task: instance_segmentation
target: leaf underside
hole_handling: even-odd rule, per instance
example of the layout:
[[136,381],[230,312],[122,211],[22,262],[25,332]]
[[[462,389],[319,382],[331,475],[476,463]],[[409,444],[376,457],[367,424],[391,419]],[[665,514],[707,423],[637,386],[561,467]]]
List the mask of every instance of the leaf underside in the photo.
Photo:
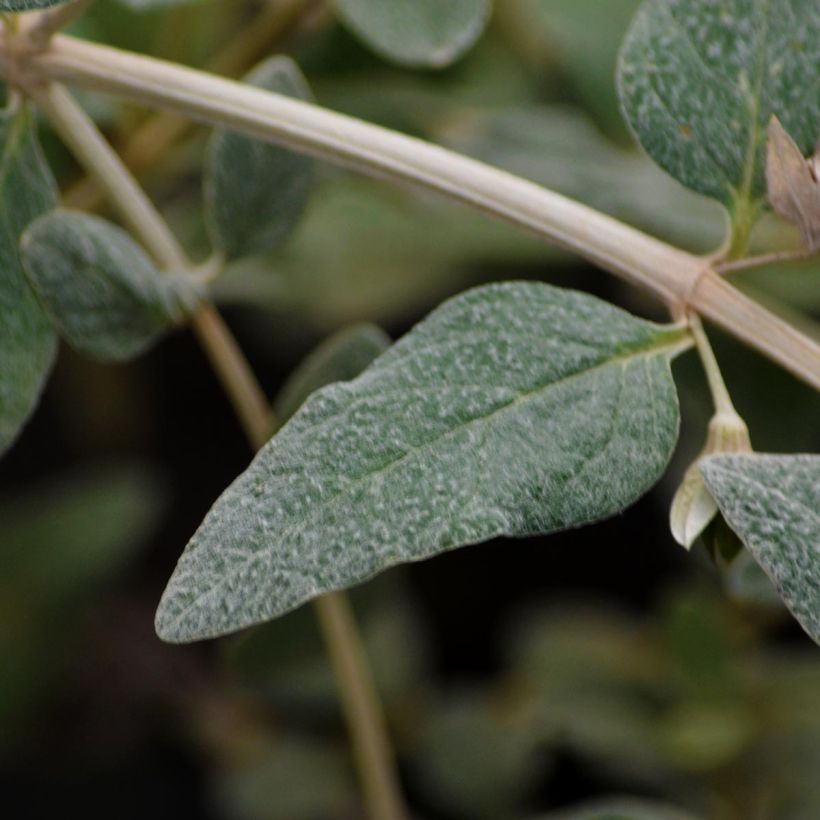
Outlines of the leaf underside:
[[647,0],[638,12],[622,48],[618,73],[618,84],[624,111],[635,135],[652,158],[682,183],[731,207],[739,200],[759,200],[765,195],[764,166],[767,124],[774,113],[807,156],[820,135],[820,4],[815,0],[723,0],[714,3],[701,0]]
[[706,458],[701,466],[701,471],[725,518],[772,580],[785,603],[809,635],[820,644],[820,492],[820,456],[808,455],[787,456],[769,455],[722,455]]
[[613,515],[631,504],[655,482],[667,464],[678,433],[678,404],[669,361],[689,343],[682,329],[645,322],[588,295],[532,283],[509,283],[479,288],[445,303],[352,382],[332,385],[314,394],[216,503],[183,554],[161,602],[155,624],[162,639],[180,642],[214,636],[275,617],[322,593],[355,585],[394,564],[419,560],[453,548],[505,534],[515,536],[556,531]]
[[56,337],[48,319],[25,280],[18,252],[19,236],[30,221],[55,206],[57,198],[56,189],[47,166],[40,152],[30,114],[24,109],[0,112],[0,454],[10,446],[35,406],[53,362],[56,350]]

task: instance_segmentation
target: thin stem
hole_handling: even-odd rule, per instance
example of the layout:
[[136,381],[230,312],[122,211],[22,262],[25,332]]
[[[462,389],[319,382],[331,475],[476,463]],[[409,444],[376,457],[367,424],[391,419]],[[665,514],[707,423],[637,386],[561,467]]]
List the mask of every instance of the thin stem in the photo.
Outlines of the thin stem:
[[762,267],[783,262],[800,261],[810,259],[818,252],[807,248],[803,249],[773,252],[719,263],[714,266],[715,272],[721,275]]
[[[649,290],[679,314],[689,307],[820,390],[820,347],[718,278],[709,261],[686,253],[581,204],[512,175],[445,149],[299,101],[177,65],[58,35],[45,53],[29,55],[26,67],[32,83],[38,76],[69,81],[185,115],[200,122],[224,126],[377,176],[432,190],[523,228],[579,254],[625,280]],[[0,48],[0,73],[14,73],[14,58]]]
[[689,315],[689,324],[695,343],[700,358],[707,378],[715,409],[718,414],[737,415],[729,393],[724,381],[719,365],[700,319],[695,313]]
[[340,694],[346,721],[349,726],[358,726],[360,730],[352,735],[353,749],[359,771],[366,775],[363,784],[371,817],[375,820],[402,820],[408,816],[400,798],[400,788],[395,770],[384,766],[384,760],[392,760],[392,751],[387,742],[388,734],[377,693],[369,677],[362,676],[361,668],[367,665],[366,653],[355,627],[354,616],[347,596],[339,593],[331,593],[316,599],[315,606],[327,649],[333,661],[340,683]]
[[[318,0],[268,0],[263,7],[207,64],[206,70],[230,76],[238,75],[250,67],[266,53],[271,53],[277,43],[294,29],[307,13],[318,6]],[[133,170],[152,167],[168,153],[169,147],[186,135],[192,127],[191,121],[167,112],[151,115],[130,134],[118,152],[124,164]],[[77,182],[65,193],[65,200],[70,206],[85,210],[93,209],[99,205],[101,192],[94,180],[86,178]]]
[[[403,820],[406,816],[401,800],[393,755],[387,736],[384,717],[353,617],[341,593],[315,600],[317,616],[331,655],[370,816],[374,820]],[[161,266],[189,270],[192,266],[185,253],[161,216],[87,115],[63,88],[53,85],[29,89],[29,93],[79,160],[104,189],[115,207]],[[254,450],[261,448],[272,433],[273,419],[263,393],[236,341],[213,306],[207,304],[192,317],[193,327],[235,408]]]

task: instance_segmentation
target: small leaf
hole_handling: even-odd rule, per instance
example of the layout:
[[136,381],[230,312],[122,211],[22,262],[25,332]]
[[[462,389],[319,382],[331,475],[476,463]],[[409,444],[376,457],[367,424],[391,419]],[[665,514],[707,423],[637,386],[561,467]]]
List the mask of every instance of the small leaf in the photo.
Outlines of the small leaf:
[[399,64],[414,67],[440,68],[451,64],[470,48],[482,33],[490,16],[491,0],[335,0],[337,12],[344,23],[380,55]]
[[766,455],[723,455],[706,458],[701,467],[706,482],[727,521],[773,581],[785,603],[811,637],[820,644],[820,512],[820,456],[806,455],[788,456]]
[[[308,201],[313,181],[313,163],[311,159],[280,147],[223,130],[214,131],[208,147],[205,163],[205,191],[206,213],[214,244],[230,258],[268,252],[289,236],[302,216]],[[264,61],[245,77],[245,82],[266,90],[305,100],[311,97],[306,81],[294,62],[289,57],[277,56]]]
[[629,123],[644,148],[662,167],[688,187],[720,201],[734,211],[748,210],[765,196],[764,163],[767,125],[772,114],[777,115],[804,155],[809,153],[820,132],[820,96],[815,92],[820,78],[820,4],[815,0],[723,0],[719,3],[694,0],[646,0],[634,19],[621,53],[618,76],[621,99]]
[[181,321],[193,308],[200,296],[195,282],[184,274],[162,274],[126,232],[102,219],[65,210],[56,210],[35,221],[26,231],[21,242],[23,262],[30,282],[63,337],[75,348],[103,360],[126,360],[144,351],[169,327]]
[[156,624],[160,637],[179,642],[214,636],[275,617],[326,591],[350,587],[389,567],[504,534],[519,536],[557,531],[610,516],[630,505],[654,483],[666,465],[678,434],[678,406],[669,360],[690,344],[684,329],[645,322],[588,295],[534,283],[508,283],[475,289],[442,305],[354,381],[332,385],[314,394],[216,503],[186,549],[160,603]]
[[0,12],[23,12],[47,8],[58,5],[63,4],[69,0],[0,0]]
[[766,173],[769,201],[775,211],[799,230],[806,246],[812,252],[820,249],[820,183],[815,166],[816,158],[806,160],[799,149],[774,115],[769,123]]
[[326,340],[303,361],[290,377],[282,388],[274,403],[274,412],[280,423],[289,419],[312,393],[329,384],[340,381],[347,381],[357,376],[390,346],[390,339],[378,326],[362,323],[343,329]]
[[56,205],[57,192],[48,167],[40,151],[30,113],[24,108],[0,111],[0,453],[8,448],[34,408],[53,362],[56,350],[56,337],[48,319],[26,281],[18,253],[18,243],[21,234],[29,222]]

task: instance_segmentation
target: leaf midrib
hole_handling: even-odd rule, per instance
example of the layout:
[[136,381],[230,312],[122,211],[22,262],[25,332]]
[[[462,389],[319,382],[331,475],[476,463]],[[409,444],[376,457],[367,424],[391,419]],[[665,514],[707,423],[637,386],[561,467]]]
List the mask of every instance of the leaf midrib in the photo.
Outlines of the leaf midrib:
[[[677,333],[670,329],[665,337],[641,348],[634,348],[626,353],[606,360],[594,366],[570,374],[561,378],[520,394],[512,400],[488,413],[451,428],[432,439],[410,449],[394,460],[350,483],[337,493],[314,506],[307,518],[331,507],[341,499],[350,495],[358,486],[374,477],[393,470],[409,458],[437,444],[473,424],[484,423],[526,402],[550,388],[557,388],[572,381],[589,376],[607,367],[622,365],[666,351],[671,356],[689,347],[691,343],[685,329],[676,329]],[[217,583],[201,593],[173,619],[174,634],[187,615],[196,609],[203,598],[214,593],[255,561],[260,560],[260,553],[256,552],[222,577]],[[286,540],[299,524],[294,524],[284,530],[279,537],[279,541]],[[168,630],[162,630],[167,634],[173,634]]]

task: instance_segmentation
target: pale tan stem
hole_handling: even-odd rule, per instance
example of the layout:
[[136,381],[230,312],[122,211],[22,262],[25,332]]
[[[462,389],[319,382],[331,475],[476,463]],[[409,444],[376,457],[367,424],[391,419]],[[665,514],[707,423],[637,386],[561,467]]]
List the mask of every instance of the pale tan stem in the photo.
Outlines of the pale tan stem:
[[67,27],[78,19],[94,4],[95,0],[71,0],[73,1],[42,12],[28,30],[27,35],[30,42],[36,46],[44,46],[53,35]]
[[[625,280],[648,289],[678,313],[692,308],[820,390],[820,347],[721,280],[710,267],[711,261],[686,253],[577,202],[495,168],[444,149],[313,105],[170,63],[58,35],[45,53],[30,56],[26,70],[41,77],[64,80],[172,111],[206,123],[227,127],[378,176],[432,190],[523,228],[579,254]],[[0,73],[11,70],[3,64],[4,54],[0,50]]]
[[716,413],[727,415],[737,415],[736,411],[725,383],[716,357],[708,338],[704,330],[700,319],[695,313],[689,316],[690,329],[707,378]]
[[[282,38],[292,31],[306,14],[319,5],[319,0],[268,0],[258,14],[241,29],[208,63],[206,70],[230,76],[238,75],[249,68]],[[168,152],[169,147],[186,135],[192,126],[191,121],[166,112],[152,116],[133,131],[118,151],[123,162],[134,171],[152,167]],[[91,179],[82,179],[65,193],[65,202],[72,207],[88,210],[98,207],[101,195],[99,187]]]
[[808,260],[817,254],[817,250],[803,249],[795,250],[781,251],[741,258],[735,260],[717,263],[714,267],[715,272],[723,275],[757,268],[779,263]]
[[361,772],[382,772],[383,776],[368,778],[364,784],[370,817],[380,820],[402,820],[408,816],[400,799],[400,788],[394,769],[384,769],[382,761],[392,759],[392,751],[387,744],[388,734],[376,691],[370,680],[363,680],[359,670],[367,661],[366,654],[355,627],[355,620],[348,598],[340,593],[331,593],[316,599],[315,604],[327,648],[341,682],[340,695],[347,724],[361,727],[361,731],[352,736],[354,754]]
[[[343,594],[335,593],[315,601],[317,615],[333,664],[371,820],[403,820],[406,816],[402,804],[392,751],[387,736],[384,718],[366,658],[351,612]],[[29,94],[81,163],[102,187],[124,220],[162,267],[191,270],[190,261],[163,219],[88,116],[62,87],[53,84],[28,89]],[[236,341],[213,305],[205,305],[192,318],[193,328],[233,404],[254,449],[263,447],[272,432],[273,419],[265,397]]]

